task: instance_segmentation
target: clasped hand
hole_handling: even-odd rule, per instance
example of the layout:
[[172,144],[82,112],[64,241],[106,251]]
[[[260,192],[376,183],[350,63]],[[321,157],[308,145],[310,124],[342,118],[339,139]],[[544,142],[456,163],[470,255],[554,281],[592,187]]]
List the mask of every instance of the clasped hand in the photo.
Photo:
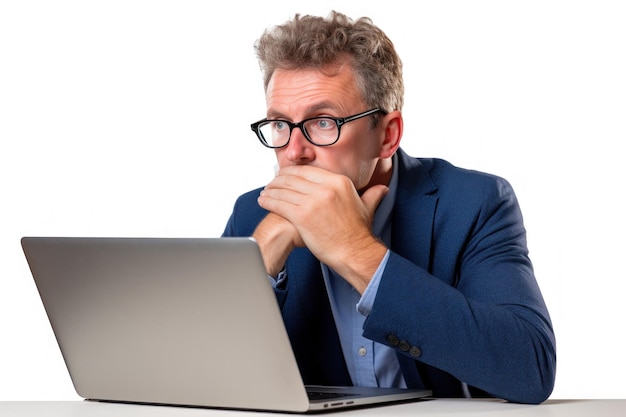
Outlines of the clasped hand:
[[[359,291],[364,290],[386,252],[385,246],[372,235],[371,226],[375,210],[389,188],[383,185],[377,185],[369,188],[360,196],[349,178],[324,169],[308,165],[283,167],[261,193],[258,199],[259,205],[270,212],[257,229],[255,237],[259,243],[269,273],[276,271],[294,247],[305,246],[321,261],[328,265],[347,280]],[[274,236],[275,240],[267,239],[268,236]]]

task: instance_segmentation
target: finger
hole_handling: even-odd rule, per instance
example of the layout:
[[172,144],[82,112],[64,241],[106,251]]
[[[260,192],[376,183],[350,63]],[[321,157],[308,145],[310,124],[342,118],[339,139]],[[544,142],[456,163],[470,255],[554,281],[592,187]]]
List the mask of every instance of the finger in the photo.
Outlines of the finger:
[[331,177],[337,174],[322,168],[317,167],[310,165],[292,165],[281,168],[275,177],[287,176],[285,177],[295,177],[305,179],[310,182],[320,184],[328,182]]
[[319,183],[311,181],[307,178],[295,175],[287,174],[280,174],[273,178],[271,182],[266,185],[265,190],[293,190],[302,193],[310,193],[314,191],[314,189]]
[[298,206],[304,203],[305,199],[307,198],[307,194],[291,189],[275,187],[266,187],[260,194],[258,198],[259,205],[264,208],[270,211],[275,211],[281,207],[279,206],[285,206],[287,211],[294,206]]
[[370,217],[373,218],[375,212],[378,206],[389,190],[388,186],[380,185],[375,185],[365,191],[361,197],[361,199]]

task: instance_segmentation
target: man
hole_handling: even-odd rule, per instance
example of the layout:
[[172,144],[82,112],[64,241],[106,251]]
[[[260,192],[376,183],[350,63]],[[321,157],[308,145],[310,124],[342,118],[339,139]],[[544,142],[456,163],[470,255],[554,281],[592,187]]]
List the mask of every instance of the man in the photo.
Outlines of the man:
[[263,188],[240,196],[223,236],[254,236],[260,247],[305,383],[312,384],[427,387],[438,397],[493,396],[516,402],[540,403],[550,395],[556,374],[555,340],[550,320],[529,260],[522,217],[513,191],[507,181],[491,175],[457,168],[442,160],[409,158],[399,147],[403,131],[403,87],[401,62],[387,36],[367,18],[354,21],[334,11],[328,18],[301,16],[265,32],[255,46],[264,75],[268,117],[251,126],[264,146],[274,149],[280,167],[274,179]]

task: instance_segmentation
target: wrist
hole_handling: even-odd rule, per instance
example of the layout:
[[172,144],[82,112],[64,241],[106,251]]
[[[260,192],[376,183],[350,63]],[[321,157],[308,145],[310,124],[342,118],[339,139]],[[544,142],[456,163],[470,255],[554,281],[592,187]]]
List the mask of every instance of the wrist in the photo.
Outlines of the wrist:
[[289,230],[284,226],[289,224],[283,219],[270,213],[257,227],[252,237],[256,240],[260,248],[267,274],[275,278],[284,267],[287,257],[294,247]]
[[359,240],[359,245],[352,245],[344,251],[340,259],[339,257],[332,268],[336,271],[345,279],[362,295],[387,253],[388,248],[379,240],[372,236]]

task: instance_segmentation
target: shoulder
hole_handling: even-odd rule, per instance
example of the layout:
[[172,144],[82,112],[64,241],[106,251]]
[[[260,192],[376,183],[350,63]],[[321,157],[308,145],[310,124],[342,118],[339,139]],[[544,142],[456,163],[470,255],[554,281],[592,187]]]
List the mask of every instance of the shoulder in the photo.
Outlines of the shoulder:
[[504,178],[494,174],[473,169],[461,168],[444,159],[432,158],[414,158],[403,153],[400,157],[398,199],[404,204],[411,206],[423,206],[424,202],[435,198],[438,216],[457,221],[468,218],[474,219],[504,210],[510,215],[520,217],[518,201],[511,184]]
[[267,215],[267,211],[259,206],[257,200],[262,188],[257,188],[240,195],[235,202],[233,210],[224,233],[225,235],[236,236],[251,236],[259,222]]
[[246,208],[253,208],[254,206],[258,206],[257,199],[264,187],[260,187],[249,191],[239,196],[235,202],[235,207]]
[[465,188],[470,187],[490,187],[502,184],[508,184],[508,181],[502,177],[495,174],[474,169],[470,169],[457,166],[446,160],[435,158],[417,158],[428,167],[428,171],[437,185],[445,186],[456,186]]
[[481,200],[490,197],[504,196],[513,193],[511,185],[506,179],[498,175],[477,170],[459,167],[446,160],[438,158],[417,158],[409,156],[403,151],[399,158],[400,166],[399,172],[402,182],[406,184],[419,184],[426,194],[438,194],[441,198],[447,196],[472,200],[476,199]]

